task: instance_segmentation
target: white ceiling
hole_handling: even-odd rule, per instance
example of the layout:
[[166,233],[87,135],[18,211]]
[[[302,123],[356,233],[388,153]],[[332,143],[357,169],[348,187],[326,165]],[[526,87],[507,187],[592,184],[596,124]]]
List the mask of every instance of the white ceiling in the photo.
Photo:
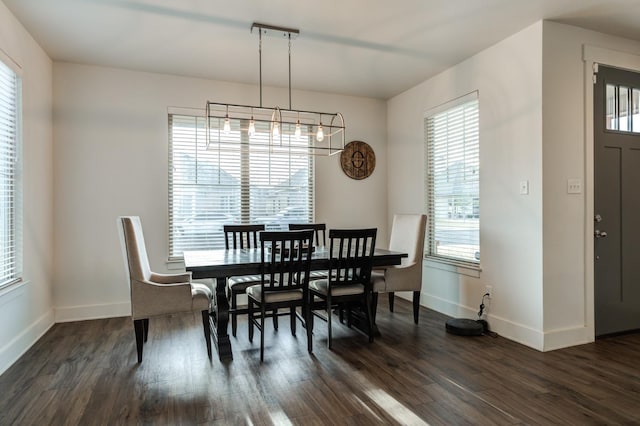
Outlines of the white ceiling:
[[[300,36],[292,42],[292,88],[382,98],[394,96],[541,19],[550,19],[640,41],[640,0],[319,0],[132,0],[1,0],[13,12],[53,60],[90,64],[254,84],[258,84],[258,34],[250,31],[251,23],[258,22],[300,29]],[[263,84],[287,87],[287,44],[285,39],[266,36],[263,40]]]

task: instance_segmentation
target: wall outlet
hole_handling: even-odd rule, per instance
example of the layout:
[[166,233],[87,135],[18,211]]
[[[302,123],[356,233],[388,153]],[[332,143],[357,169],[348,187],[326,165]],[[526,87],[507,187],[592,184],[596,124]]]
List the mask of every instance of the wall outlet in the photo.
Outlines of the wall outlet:
[[522,195],[528,195],[529,193],[529,181],[527,180],[522,180],[524,181],[520,181],[519,189],[519,193]]
[[491,285],[487,285],[485,288],[485,294],[489,294],[488,298],[492,298],[493,294],[493,290]]

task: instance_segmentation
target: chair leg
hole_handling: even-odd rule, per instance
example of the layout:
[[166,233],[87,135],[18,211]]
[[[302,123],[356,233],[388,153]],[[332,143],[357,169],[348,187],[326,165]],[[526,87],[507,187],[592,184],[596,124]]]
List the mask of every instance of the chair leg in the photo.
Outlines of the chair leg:
[[144,341],[146,344],[148,337],[149,324],[149,320],[148,318],[143,320],[144,330]]
[[136,342],[137,353],[138,363],[142,363],[142,357],[144,341],[144,319],[140,319],[138,320],[134,320],[134,326]]
[[420,291],[414,291],[413,294],[413,310],[414,320],[415,324],[418,324],[418,320],[420,303]]
[[332,307],[330,302],[330,298],[329,296],[326,300],[327,305],[326,306],[327,315],[328,333],[328,348],[331,349],[332,347],[332,311],[331,313]]
[[291,307],[290,310],[290,320],[291,332],[294,337],[296,334],[296,309],[295,307]]
[[307,306],[303,307],[303,311],[305,319],[305,323],[307,338],[308,351],[311,355],[313,349],[312,348],[312,343],[313,321],[313,314],[310,302],[308,302]]
[[276,309],[275,308],[272,312],[274,329],[277,331],[278,329],[278,310]]
[[237,294],[232,288],[231,291],[231,309],[233,310],[231,314],[232,330],[232,336],[236,338],[237,326],[237,314],[234,312],[237,308]]
[[374,339],[374,324],[372,312],[372,293],[367,293],[365,297],[365,311],[368,327],[368,333],[369,343],[372,343]]
[[204,331],[205,339],[206,339],[207,351],[209,360],[213,359],[212,358],[211,335],[209,315],[209,310],[201,310]]
[[251,344],[253,340],[254,330],[254,306],[251,297],[248,297],[248,331],[249,341]]
[[262,363],[264,359],[264,341],[265,327],[264,327],[266,312],[265,308],[263,303],[263,305],[261,305],[260,328],[260,362]]
[[375,324],[377,313],[378,297],[379,293],[378,292],[374,292],[372,295],[372,309],[373,323]]
[[390,312],[394,312],[394,294],[393,292],[389,292],[388,294],[389,300],[389,310]]

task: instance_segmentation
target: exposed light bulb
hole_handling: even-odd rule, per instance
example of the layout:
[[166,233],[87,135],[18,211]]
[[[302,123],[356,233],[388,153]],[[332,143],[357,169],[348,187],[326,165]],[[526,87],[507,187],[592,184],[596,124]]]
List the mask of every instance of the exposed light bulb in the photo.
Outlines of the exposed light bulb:
[[280,135],[279,123],[276,121],[277,122],[273,122],[273,128],[272,133],[274,138],[278,138]]
[[255,126],[255,122],[253,116],[252,116],[250,120],[248,130],[248,134],[249,136],[253,136],[254,135],[256,131]]
[[223,130],[225,134],[228,134],[230,132],[231,128],[230,124],[230,120],[228,116],[228,114],[225,118]]
[[300,139],[301,135],[301,125],[299,119],[296,124],[295,131],[294,136],[295,134],[296,139]]
[[322,142],[324,139],[324,133],[322,124],[319,124],[316,136],[316,138],[318,142]]

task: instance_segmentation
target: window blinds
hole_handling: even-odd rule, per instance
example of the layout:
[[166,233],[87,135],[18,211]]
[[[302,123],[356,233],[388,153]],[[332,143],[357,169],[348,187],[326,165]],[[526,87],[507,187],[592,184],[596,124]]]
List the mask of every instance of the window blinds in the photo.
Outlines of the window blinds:
[[0,287],[16,282],[21,278],[21,200],[19,174],[20,173],[19,152],[20,85],[20,80],[13,70],[0,61],[0,205]]
[[477,93],[473,93],[470,100],[468,96],[430,115],[425,118],[425,131],[427,164],[426,183],[426,206],[429,216],[429,233],[427,255],[464,262],[479,263],[479,109]]
[[288,223],[309,223],[313,221],[313,156],[306,155],[306,140],[296,141],[285,148],[268,147],[268,128],[257,128],[250,141],[246,132],[241,132],[240,128],[247,128],[246,124],[232,119],[231,131],[221,136],[223,144],[212,143],[206,149],[205,122],[203,117],[169,114],[170,167],[169,174],[169,232],[170,258],[181,258],[184,250],[224,248],[223,224],[264,223],[267,230],[288,229]]

